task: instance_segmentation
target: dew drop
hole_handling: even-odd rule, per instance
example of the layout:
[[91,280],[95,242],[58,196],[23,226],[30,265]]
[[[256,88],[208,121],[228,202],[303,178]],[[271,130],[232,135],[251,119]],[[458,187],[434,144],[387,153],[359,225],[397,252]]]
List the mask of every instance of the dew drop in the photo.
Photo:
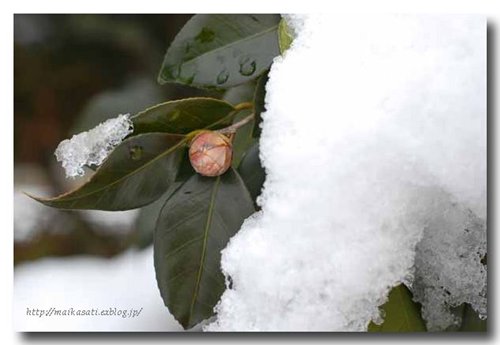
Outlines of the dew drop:
[[253,74],[255,72],[256,68],[256,63],[255,61],[248,58],[246,58],[240,62],[240,68],[239,70],[240,74],[244,75],[245,76],[249,76]]
[[135,160],[140,160],[142,157],[143,151],[143,147],[141,146],[137,145],[131,147],[129,152],[130,156],[131,159],[137,161]]
[[221,71],[217,77],[217,84],[223,84],[227,81],[229,77],[229,73],[224,69],[225,70]]

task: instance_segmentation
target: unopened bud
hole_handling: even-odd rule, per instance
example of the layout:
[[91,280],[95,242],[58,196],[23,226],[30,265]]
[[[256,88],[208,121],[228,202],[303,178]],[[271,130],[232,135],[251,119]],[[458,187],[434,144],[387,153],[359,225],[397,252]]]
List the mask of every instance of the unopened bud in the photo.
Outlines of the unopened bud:
[[189,156],[191,164],[195,171],[200,174],[206,176],[218,176],[226,172],[231,165],[232,155],[232,145],[228,137],[220,133],[211,131],[204,131],[195,136],[191,143],[189,150]]

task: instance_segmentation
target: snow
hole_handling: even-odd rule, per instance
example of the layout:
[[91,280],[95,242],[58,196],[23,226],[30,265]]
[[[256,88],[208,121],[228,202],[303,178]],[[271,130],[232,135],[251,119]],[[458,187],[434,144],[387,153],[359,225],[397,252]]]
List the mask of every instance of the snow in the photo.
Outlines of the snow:
[[133,125],[129,118],[129,114],[120,114],[115,118],[109,119],[88,131],[73,135],[71,139],[62,141],[58,146],[55,153],[57,159],[65,170],[67,177],[83,176],[85,172],[83,168],[85,165],[89,166],[94,165],[99,166],[106,158],[113,149],[129,134],[133,132]]
[[459,326],[461,319],[458,315],[454,315],[447,306],[459,306],[463,303],[468,303],[478,312],[480,317],[485,318],[487,314],[487,275],[486,268],[481,262],[486,253],[486,226],[485,221],[460,205],[452,202],[448,194],[438,190],[432,190],[428,192],[430,197],[426,202],[442,212],[430,213],[425,226],[423,239],[418,243],[415,261],[415,276],[412,287],[414,298],[423,305],[422,312],[427,322],[428,329],[432,331],[444,330],[451,326]]
[[401,282],[410,282],[417,299],[421,301],[428,328],[434,330],[443,329],[457,321],[449,318],[449,306],[469,302],[478,312],[485,313],[486,271],[478,260],[485,253],[486,215],[486,22],[482,16],[454,15],[340,15],[292,15],[287,17],[297,36],[290,49],[273,63],[268,84],[260,150],[267,177],[259,202],[262,210],[246,220],[241,229],[222,253],[222,268],[227,278],[227,287],[216,310],[218,319],[203,328],[209,331],[306,331],[365,331],[370,321],[383,321],[378,307],[384,303],[391,288]]
[[[59,233],[69,232],[74,230],[75,226],[70,215],[46,206],[28,197],[25,193],[41,196],[50,196],[51,190],[48,186],[35,184],[17,184],[14,190],[14,238],[15,242],[28,242],[38,235],[42,232]],[[139,214],[138,208],[137,210],[119,211],[108,212],[110,211],[89,210],[73,211],[79,213],[89,224],[96,233],[107,235],[125,236],[135,230],[135,222]]]
[[50,223],[54,214],[53,209],[48,209],[43,205],[33,200],[23,193],[28,191],[34,193],[36,195],[47,195],[48,191],[47,188],[36,186],[20,185],[14,191],[14,241],[19,242],[24,242],[29,240],[40,231],[46,228]]
[[62,234],[70,232],[74,230],[75,224],[72,218],[67,214],[45,206],[29,197],[25,193],[42,196],[49,196],[51,190],[47,185],[32,183],[16,183],[14,189],[14,241],[17,243],[28,243],[42,233]]
[[[169,313],[160,296],[155,279],[152,248],[141,251],[131,250],[111,259],[81,256],[69,258],[48,258],[31,263],[26,263],[16,266],[14,273],[14,323],[16,331],[178,331],[183,329]],[[120,310],[142,310],[138,316],[133,318],[125,318],[118,316],[42,316],[27,315],[28,307],[31,312],[33,309],[46,310],[53,308],[61,310],[72,308],[76,310]]]
[[87,210],[79,211],[83,218],[91,224],[96,232],[103,234],[120,235],[125,235],[135,230],[134,225],[139,213],[139,209],[133,209],[135,210],[119,211],[111,211]]

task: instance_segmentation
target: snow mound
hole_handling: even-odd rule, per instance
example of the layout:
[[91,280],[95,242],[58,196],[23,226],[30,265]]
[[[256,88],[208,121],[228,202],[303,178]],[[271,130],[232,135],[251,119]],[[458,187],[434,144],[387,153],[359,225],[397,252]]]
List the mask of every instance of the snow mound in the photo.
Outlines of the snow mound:
[[94,165],[99,166],[106,158],[113,149],[129,134],[133,132],[133,125],[129,118],[130,114],[121,114],[115,118],[109,119],[88,131],[73,135],[71,139],[62,141],[58,146],[55,152],[55,156],[65,170],[67,177],[83,176],[85,172],[83,168],[85,165],[89,166]]
[[486,266],[483,262],[487,250],[485,220],[480,218],[468,209],[452,201],[450,195],[439,190],[428,190],[429,199],[424,202],[439,211],[429,213],[425,220],[423,239],[417,244],[415,262],[415,273],[412,286],[414,299],[422,304],[422,313],[430,331],[444,330],[452,326],[459,327],[462,317],[453,313],[450,307],[457,307],[464,303],[468,303],[476,310],[480,318],[486,318],[487,312],[487,300],[486,296],[487,280]]
[[[484,254],[486,206],[486,22],[481,16],[347,15],[292,15],[287,17],[297,35],[290,49],[273,63],[268,84],[260,150],[267,177],[259,202],[263,210],[248,219],[223,252],[222,267],[227,279],[227,288],[216,310],[218,319],[204,328],[210,331],[280,330],[365,331],[371,320],[382,321],[378,306],[384,303],[391,288],[401,282],[412,282],[416,297],[424,304],[424,313],[429,329],[444,329],[454,320],[439,322],[449,311],[449,304],[470,303],[480,312],[485,306],[485,268],[477,260]],[[446,289],[448,297],[442,295],[443,285]]]
[[95,231],[102,234],[115,235],[122,236],[130,233],[135,230],[135,222],[140,213],[140,209],[132,209],[134,210],[120,211],[111,211],[89,210],[83,210],[79,212],[85,220],[89,222]]
[[35,185],[22,184],[16,187],[14,191],[14,242],[26,242],[32,239],[37,233],[46,229],[53,225],[53,218],[55,214],[54,210],[46,207],[30,198],[22,192],[30,191],[29,192],[35,195],[49,195],[49,189]]
[[[14,323],[16,331],[170,331],[180,331],[182,328],[164,306],[156,284],[153,262],[153,251],[151,247],[142,251],[131,250],[112,259],[81,256],[69,258],[49,258],[16,266],[14,273]],[[85,312],[93,309],[100,312],[110,310],[109,315],[63,315],[62,310],[72,310]],[[46,310],[48,315],[50,308],[60,311],[60,315],[42,316],[33,315],[34,310]],[[135,317],[121,317],[117,311],[133,310],[141,312]]]

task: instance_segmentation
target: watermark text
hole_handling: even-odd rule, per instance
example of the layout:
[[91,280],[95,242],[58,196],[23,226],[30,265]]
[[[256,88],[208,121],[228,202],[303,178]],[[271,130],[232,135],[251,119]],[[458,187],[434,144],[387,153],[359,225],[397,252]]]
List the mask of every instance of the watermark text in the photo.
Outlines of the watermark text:
[[69,308],[56,308],[52,307],[44,309],[36,308],[31,308],[27,307],[26,310],[26,315],[40,318],[45,317],[59,317],[64,316],[68,317],[87,316],[107,316],[111,317],[134,318],[139,317],[143,309],[142,307],[139,309],[130,308],[126,309],[117,308],[117,307],[102,308],[80,309],[71,307]]

